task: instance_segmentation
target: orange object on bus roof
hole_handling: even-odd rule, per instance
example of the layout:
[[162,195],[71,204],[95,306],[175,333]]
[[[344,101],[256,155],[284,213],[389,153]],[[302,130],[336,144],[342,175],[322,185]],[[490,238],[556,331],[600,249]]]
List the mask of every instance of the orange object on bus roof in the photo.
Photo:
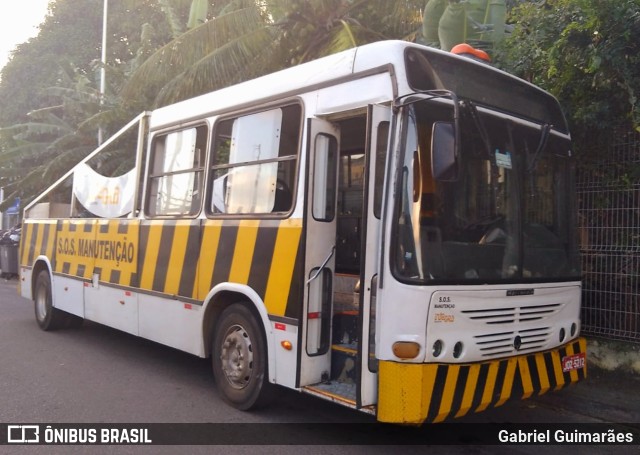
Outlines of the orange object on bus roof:
[[467,55],[471,57],[474,57],[483,61],[490,62],[491,60],[489,56],[484,50],[476,49],[468,44],[463,43],[457,45],[452,48],[450,52],[459,55]]

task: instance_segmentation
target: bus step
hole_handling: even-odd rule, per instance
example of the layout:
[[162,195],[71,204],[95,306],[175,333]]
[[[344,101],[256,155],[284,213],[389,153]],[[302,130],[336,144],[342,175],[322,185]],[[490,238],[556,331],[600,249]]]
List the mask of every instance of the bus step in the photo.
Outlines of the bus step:
[[354,344],[345,344],[337,345],[335,344],[331,346],[332,352],[332,364],[330,380],[308,386],[303,387],[303,391],[314,395],[352,407],[356,407],[356,379],[355,370],[357,351],[357,346]]
[[307,386],[305,386],[301,389],[306,393],[347,406],[356,409],[356,383],[343,383],[336,381],[330,381]]

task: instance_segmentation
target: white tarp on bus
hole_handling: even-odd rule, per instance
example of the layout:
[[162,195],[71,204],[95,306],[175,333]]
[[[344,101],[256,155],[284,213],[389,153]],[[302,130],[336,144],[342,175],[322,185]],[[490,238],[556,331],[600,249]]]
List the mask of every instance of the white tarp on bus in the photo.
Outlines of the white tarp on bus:
[[133,210],[136,174],[134,169],[123,175],[116,177],[106,177],[98,173],[85,164],[79,164],[74,171],[73,184],[73,193],[80,204],[94,215],[105,218],[112,218],[124,216]]

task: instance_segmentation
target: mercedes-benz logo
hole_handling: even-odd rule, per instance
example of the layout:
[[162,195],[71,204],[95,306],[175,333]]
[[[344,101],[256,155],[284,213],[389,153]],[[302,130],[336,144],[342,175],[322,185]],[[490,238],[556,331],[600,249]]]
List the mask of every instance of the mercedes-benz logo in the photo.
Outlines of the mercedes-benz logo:
[[516,336],[514,339],[513,345],[516,351],[519,351],[521,347],[522,343],[521,337],[520,336]]

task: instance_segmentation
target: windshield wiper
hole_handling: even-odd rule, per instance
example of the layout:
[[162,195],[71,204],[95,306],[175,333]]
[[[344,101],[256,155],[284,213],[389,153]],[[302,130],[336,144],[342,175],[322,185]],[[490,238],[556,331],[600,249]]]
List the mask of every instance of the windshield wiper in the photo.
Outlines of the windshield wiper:
[[530,174],[534,171],[537,161],[539,157],[542,152],[546,147],[552,126],[551,124],[546,123],[541,126],[541,133],[540,140],[538,146],[530,163],[528,167],[528,173]]

